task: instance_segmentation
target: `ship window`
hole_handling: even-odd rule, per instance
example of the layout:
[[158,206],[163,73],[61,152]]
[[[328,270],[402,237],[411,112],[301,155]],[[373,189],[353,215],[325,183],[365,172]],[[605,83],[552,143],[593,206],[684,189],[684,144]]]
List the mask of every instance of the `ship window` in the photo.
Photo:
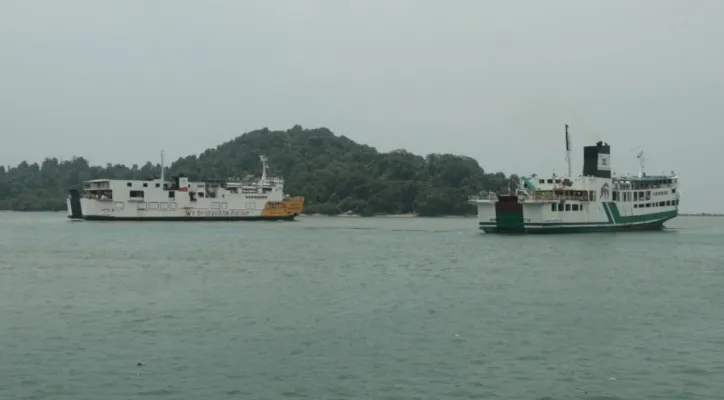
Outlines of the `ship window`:
[[170,199],[174,199],[175,197],[175,191],[168,191],[168,198]]
[[148,183],[143,183],[143,187],[148,187]]
[[545,180],[543,179],[539,179],[539,184],[544,184],[545,182]]
[[634,204],[634,208],[638,208],[640,206],[638,204]]
[[120,209],[118,210],[122,210],[124,209],[124,205],[126,205],[122,202],[115,202],[115,208]]
[[666,206],[670,206],[671,205],[671,201],[666,201]]
[[132,183],[131,182],[127,182],[127,187],[131,187],[132,185]]
[[551,205],[551,209],[553,212],[557,211],[557,207],[555,203],[554,203],[552,204]]
[[659,206],[665,206],[665,202],[661,201],[663,202],[659,202]]
[[646,203],[645,206],[646,208],[650,208],[651,207],[651,203]]
[[578,211],[579,209],[579,205],[577,204],[573,204],[572,206],[572,210],[574,211]]
[[129,195],[130,195],[131,198],[143,198],[144,196],[144,191],[136,191],[132,190]]
[[547,183],[550,184],[554,183],[553,182],[553,179],[547,179]]
[[565,211],[571,211],[571,204],[565,204]]
[[198,197],[204,197],[204,193],[202,192],[198,192]]
[[672,188],[672,193],[676,193],[676,189],[674,188]]
[[160,183],[156,183],[155,186],[157,188],[161,187],[160,186]]

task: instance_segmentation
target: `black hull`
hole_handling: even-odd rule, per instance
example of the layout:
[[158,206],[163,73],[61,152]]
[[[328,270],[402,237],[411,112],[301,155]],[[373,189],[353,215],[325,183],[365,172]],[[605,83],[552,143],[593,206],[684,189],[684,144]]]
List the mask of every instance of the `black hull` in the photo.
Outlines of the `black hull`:
[[71,215],[67,217],[74,220],[97,221],[124,221],[147,222],[199,222],[222,221],[232,222],[233,221],[290,221],[294,220],[296,216],[287,216],[283,217],[269,216],[257,216],[253,217],[243,216],[222,216],[192,217],[183,216],[175,217],[124,217],[102,216],[94,216],[86,215],[79,217]]
[[480,224],[480,229],[486,233],[490,233],[501,234],[505,233],[520,234],[554,234],[577,233],[625,232],[648,231],[661,231],[666,229],[664,225],[670,218],[660,220],[642,224],[601,224],[577,225],[571,226],[563,224],[533,224],[514,230],[500,230],[497,226],[490,224]]

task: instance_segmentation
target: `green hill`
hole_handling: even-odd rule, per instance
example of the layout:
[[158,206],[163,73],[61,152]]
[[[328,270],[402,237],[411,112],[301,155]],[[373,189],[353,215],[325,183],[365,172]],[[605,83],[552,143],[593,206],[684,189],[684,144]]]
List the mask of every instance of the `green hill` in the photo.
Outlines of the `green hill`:
[[[272,174],[284,177],[287,194],[306,196],[305,213],[319,213],[331,215],[349,211],[364,215],[406,213],[415,212],[423,216],[472,214],[475,208],[466,203],[468,196],[484,190],[500,190],[517,181],[516,176],[507,177],[502,173],[486,174],[475,160],[469,157],[447,154],[433,154],[423,157],[401,150],[381,154],[374,148],[359,144],[343,136],[336,136],[326,128],[306,129],[296,126],[286,131],[271,131],[264,129],[249,132],[205,152],[176,160],[167,168],[166,177],[181,173],[193,179],[222,179],[232,176],[260,175],[258,155],[268,156]],[[42,164],[22,162],[17,166],[6,169],[0,165],[0,210],[65,210],[66,190],[84,180],[98,178],[145,179],[160,176],[160,165],[148,163],[141,167],[120,165],[90,166],[85,159],[77,157],[69,161],[60,162],[54,158],[45,160]]]

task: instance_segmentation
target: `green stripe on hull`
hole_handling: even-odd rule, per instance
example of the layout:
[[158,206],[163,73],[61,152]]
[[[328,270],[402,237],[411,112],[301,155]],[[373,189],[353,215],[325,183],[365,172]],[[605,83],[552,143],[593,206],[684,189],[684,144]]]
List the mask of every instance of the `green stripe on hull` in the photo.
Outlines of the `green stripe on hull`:
[[[642,223],[615,224],[605,223],[589,223],[585,224],[579,223],[527,223],[523,228],[510,233],[551,234],[564,233],[583,233],[606,232],[648,231],[661,230],[664,228],[664,223],[676,215],[665,218]],[[479,222],[479,228],[486,233],[508,233],[508,232],[499,231],[497,226],[493,223],[483,222]]]
[[[521,230],[514,233],[542,234],[586,233],[615,232],[640,231],[654,231],[663,229],[664,220],[644,224],[626,225],[604,224],[597,225],[577,226],[558,225],[552,226],[527,226]],[[488,225],[481,225],[480,229],[486,233],[500,233],[496,226]]]
[[576,222],[532,222],[524,223],[523,226],[512,224],[510,220],[511,215],[507,217],[505,221],[500,221],[500,213],[496,213],[498,218],[495,222],[479,222],[479,228],[487,233],[575,233],[598,232],[617,232],[632,231],[661,230],[665,222],[678,216],[678,209],[631,216],[622,216],[615,202],[601,202],[599,207],[602,207],[606,218],[602,221]]
[[659,220],[665,220],[673,218],[678,215],[678,211],[674,210],[640,215],[628,216],[621,216],[616,203],[612,202],[608,202],[607,205],[610,210],[615,223],[624,224],[629,224],[647,222]]
[[612,213],[606,203],[601,203],[602,206],[606,215],[608,222],[606,223],[611,224],[615,223],[615,222],[612,216]]

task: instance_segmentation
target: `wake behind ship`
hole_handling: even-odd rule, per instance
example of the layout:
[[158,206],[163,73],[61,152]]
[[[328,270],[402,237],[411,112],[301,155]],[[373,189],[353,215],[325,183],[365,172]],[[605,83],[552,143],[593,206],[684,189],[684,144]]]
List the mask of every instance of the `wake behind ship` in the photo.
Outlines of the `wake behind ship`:
[[665,222],[677,216],[679,207],[678,177],[674,173],[651,176],[644,173],[643,168],[644,159],[642,151],[638,155],[640,166],[638,176],[612,176],[610,146],[602,142],[583,148],[584,161],[582,174],[574,177],[571,172],[571,155],[568,128],[566,124],[566,155],[568,167],[567,175],[521,177],[519,188],[513,193],[495,193],[471,198],[470,202],[477,205],[479,229],[487,233],[560,233],[611,232],[637,230],[662,230]]
[[292,220],[303,212],[304,196],[291,197],[284,193],[284,179],[277,177],[267,177],[268,162],[266,156],[260,156],[262,167],[262,176],[256,182],[244,182],[238,179],[230,179],[223,181],[204,181],[192,182],[182,176],[176,177],[172,183],[164,180],[162,159],[161,179],[147,180],[98,179],[83,182],[83,190],[71,189],[67,198],[68,217],[72,219],[87,220],[130,221],[227,221],[260,220]]

